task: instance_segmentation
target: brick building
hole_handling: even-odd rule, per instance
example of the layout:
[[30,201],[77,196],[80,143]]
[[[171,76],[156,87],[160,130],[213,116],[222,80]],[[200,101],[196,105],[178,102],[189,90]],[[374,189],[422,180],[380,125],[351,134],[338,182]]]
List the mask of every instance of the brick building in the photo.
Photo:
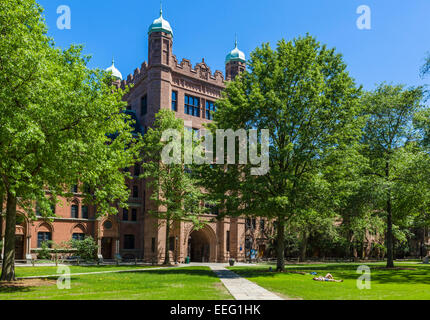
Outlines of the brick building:
[[[139,129],[143,131],[153,123],[155,114],[162,108],[175,111],[178,118],[185,120],[185,126],[191,129],[200,129],[204,123],[210,122],[215,111],[215,103],[225,86],[225,82],[232,79],[246,68],[245,55],[236,46],[227,56],[225,63],[225,78],[221,71],[212,72],[204,60],[193,67],[187,58],[179,62],[173,52],[173,31],[169,23],[163,18],[161,10],[160,17],[151,24],[148,34],[149,47],[148,62],[145,62],[124,80],[114,64],[108,69],[117,79],[116,85],[123,87],[133,83],[133,87],[124,99],[129,103],[128,112],[137,120]],[[119,209],[119,214],[115,216],[96,218],[94,209],[83,204],[77,187],[71,204],[62,199],[62,204],[55,208],[56,217],[52,223],[41,218],[31,222],[23,212],[19,212],[19,223],[16,234],[16,259],[25,259],[30,253],[34,256],[42,241],[51,240],[56,243],[91,236],[98,241],[100,253],[106,259],[112,259],[118,254],[125,258],[138,258],[148,261],[163,261],[164,255],[166,226],[148,214],[151,204],[150,199],[150,190],[146,190],[145,181],[137,178],[140,172],[140,166],[136,165],[130,172],[136,177],[128,182],[131,194],[128,209]],[[231,258],[245,260],[245,237],[246,232],[245,219],[228,217],[218,220],[216,214],[209,214],[201,217],[209,223],[201,230],[195,232],[191,223],[185,222],[176,223],[172,228],[170,242],[172,261],[184,261],[186,256],[191,256],[191,261],[202,262],[223,262]]]

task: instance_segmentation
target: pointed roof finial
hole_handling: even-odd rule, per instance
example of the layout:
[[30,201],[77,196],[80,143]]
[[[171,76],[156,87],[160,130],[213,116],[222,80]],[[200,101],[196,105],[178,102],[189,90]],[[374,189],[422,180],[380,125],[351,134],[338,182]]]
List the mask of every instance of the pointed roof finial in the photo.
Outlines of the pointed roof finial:
[[113,66],[115,62],[114,57],[113,55],[112,60],[112,64]]
[[162,7],[162,0],[160,0],[160,17],[161,17],[163,12]]

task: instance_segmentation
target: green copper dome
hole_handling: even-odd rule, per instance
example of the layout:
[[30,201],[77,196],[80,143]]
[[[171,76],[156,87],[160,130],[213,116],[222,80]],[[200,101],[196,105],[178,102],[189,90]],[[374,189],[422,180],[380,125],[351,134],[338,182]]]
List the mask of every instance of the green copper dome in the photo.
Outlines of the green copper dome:
[[113,77],[119,80],[123,80],[121,72],[116,68],[114,63],[115,63],[113,58],[112,61],[112,66],[106,69],[107,72],[111,72]]
[[154,20],[154,21],[149,28],[148,34],[150,35],[151,33],[156,32],[163,32],[171,34],[173,38],[173,32],[171,27],[168,21],[163,18],[162,13],[162,9],[160,9],[160,16],[159,18]]
[[228,63],[232,61],[235,61],[246,62],[246,57],[244,53],[238,49],[237,43],[237,39],[235,42],[235,48],[227,55],[225,63],[227,64]]

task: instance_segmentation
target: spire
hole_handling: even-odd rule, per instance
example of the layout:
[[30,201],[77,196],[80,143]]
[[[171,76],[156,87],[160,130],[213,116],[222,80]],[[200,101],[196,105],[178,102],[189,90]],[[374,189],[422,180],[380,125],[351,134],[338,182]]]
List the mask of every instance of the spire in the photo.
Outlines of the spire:
[[238,38],[236,33],[235,35],[235,48],[227,55],[226,59],[226,63],[230,62],[231,61],[235,61],[246,62],[246,58],[245,54],[241,51],[239,50],[238,45]]
[[122,80],[122,75],[120,71],[115,67],[115,61],[113,56],[112,59],[112,66],[106,69],[107,72],[111,72],[113,76],[117,79]]
[[150,34],[153,32],[158,32],[163,31],[161,32],[170,33],[173,37],[173,32],[171,27],[168,21],[163,18],[163,16],[162,1],[160,0],[160,14],[159,18],[155,19],[154,21],[149,28],[148,34]]

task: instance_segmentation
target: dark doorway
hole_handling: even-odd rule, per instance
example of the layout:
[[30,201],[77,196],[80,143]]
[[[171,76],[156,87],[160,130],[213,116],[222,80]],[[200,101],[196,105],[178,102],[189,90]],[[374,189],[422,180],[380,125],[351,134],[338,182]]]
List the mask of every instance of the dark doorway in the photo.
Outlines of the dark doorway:
[[192,262],[210,262],[210,245],[209,240],[203,231],[194,231],[190,236],[188,242],[188,254]]
[[103,239],[102,237],[101,248],[101,252],[104,259],[112,259],[112,249],[113,239],[104,237]]
[[24,236],[22,235],[16,235],[15,238],[15,259],[18,260],[23,260],[24,258]]

